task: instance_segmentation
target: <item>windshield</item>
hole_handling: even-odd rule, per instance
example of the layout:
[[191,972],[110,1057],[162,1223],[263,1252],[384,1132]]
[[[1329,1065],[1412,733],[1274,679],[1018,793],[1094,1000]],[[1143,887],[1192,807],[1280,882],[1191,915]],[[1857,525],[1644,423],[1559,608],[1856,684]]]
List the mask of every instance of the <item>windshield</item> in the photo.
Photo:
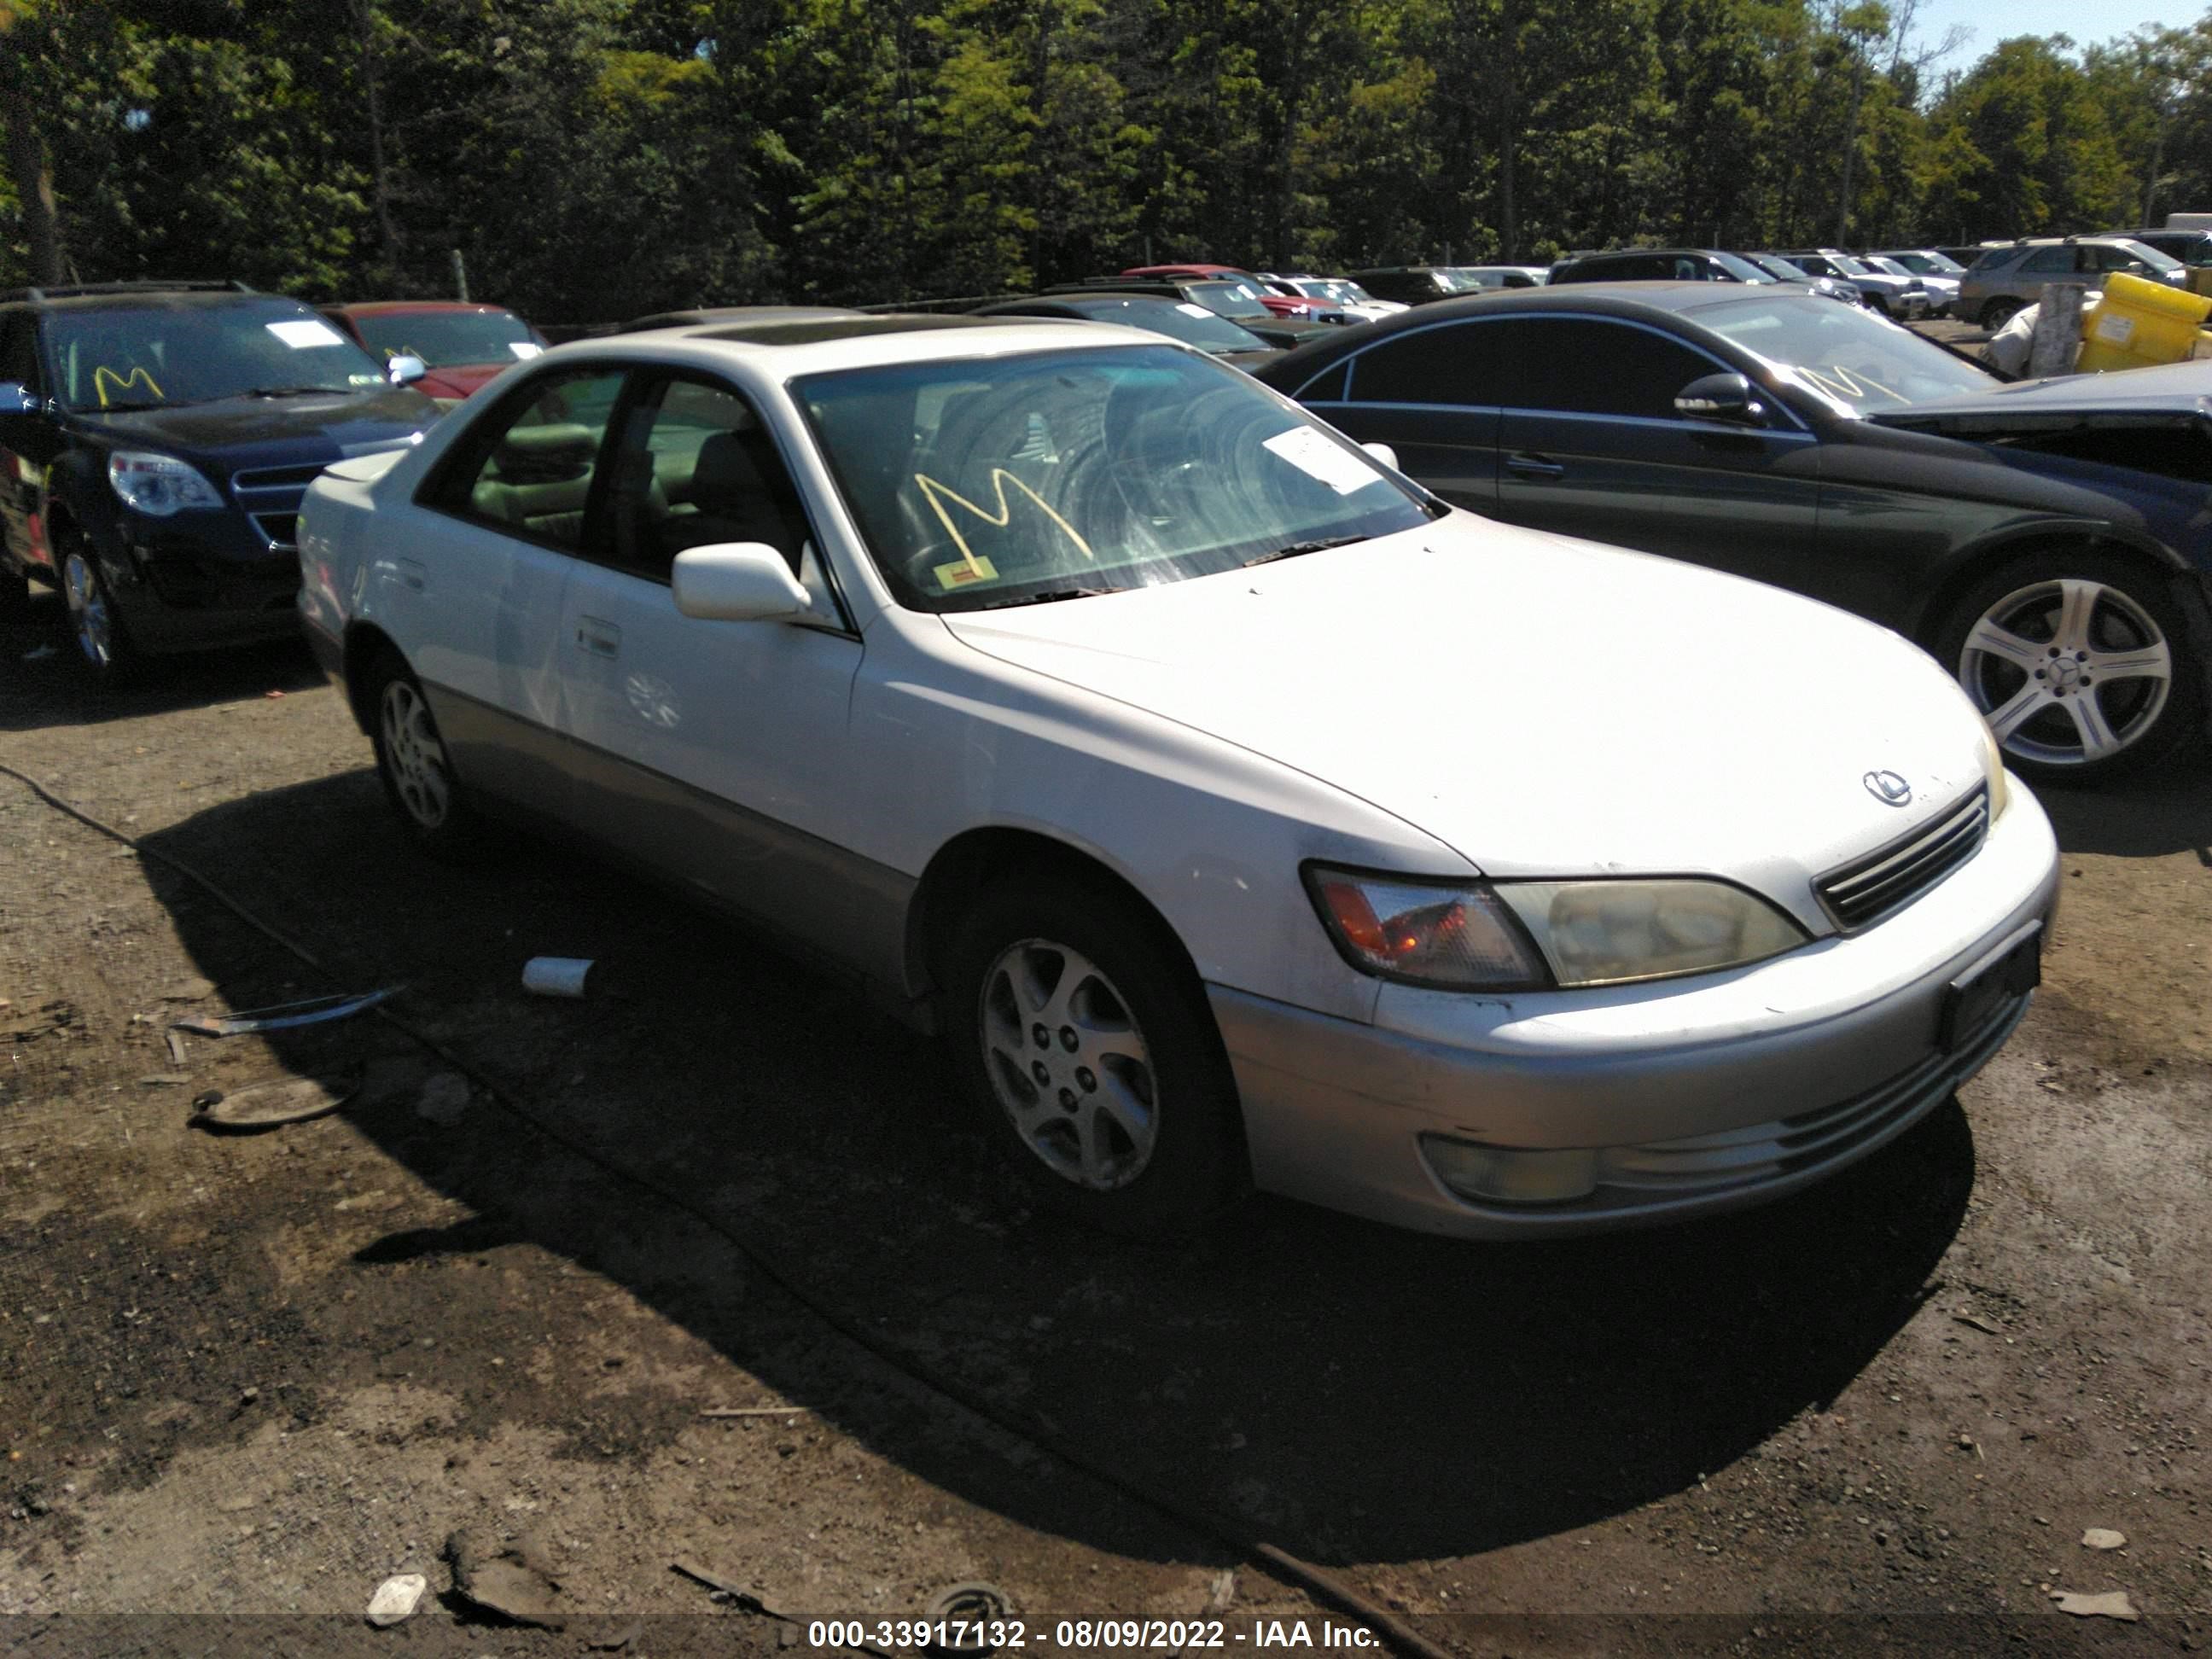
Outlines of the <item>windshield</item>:
[[1076,307],[1088,320],[1128,325],[1188,343],[1215,355],[1267,350],[1267,343],[1227,318],[1190,301],[1170,301],[1145,299],[1085,301]]
[[1865,262],[1878,270],[1908,279],[1917,274],[1897,260],[1878,256],[1870,256]]
[[540,348],[526,324],[511,312],[495,311],[411,312],[356,315],[353,320],[365,343],[387,361],[396,355],[414,355],[432,368],[491,363],[504,364],[538,355]]
[[1809,285],[1815,280],[1808,273],[1775,256],[1753,255],[1744,257],[1777,281]]
[[306,307],[282,301],[244,301],[211,305],[102,306],[95,309],[56,309],[49,322],[58,400],[73,412],[169,408],[259,392],[351,392],[385,387],[386,378],[370,357]]
[[1260,301],[1256,289],[1249,283],[1235,282],[1191,283],[1184,289],[1188,298],[1221,315],[1232,318],[1270,319],[1272,314]]
[[1801,385],[1853,412],[1875,412],[1940,398],[1988,390],[2002,383],[1995,376],[1920,337],[1862,309],[1802,297],[1747,298],[1697,307],[1688,312],[1695,320],[1761,357]]
[[1386,535],[1427,523],[1432,509],[1341,435],[1290,409],[1246,376],[1173,346],[1100,348],[902,365],[811,375],[792,386],[876,562],[902,605],[929,611],[974,611],[1031,599],[1163,586],[1325,544]]
[[1777,280],[1772,275],[1753,263],[1728,252],[1716,252],[1710,256],[1724,270],[1739,281],[1763,284]]
[[1962,274],[1966,267],[1939,252],[1904,252],[1889,257],[1915,273],[1948,276]]
[[1356,283],[1340,279],[1294,279],[1288,285],[1302,296],[1329,300],[1340,305],[1375,304],[1374,297]]
[[1838,253],[1820,255],[1840,270],[1850,276],[1881,274],[1875,271],[1865,263],[1848,255]]

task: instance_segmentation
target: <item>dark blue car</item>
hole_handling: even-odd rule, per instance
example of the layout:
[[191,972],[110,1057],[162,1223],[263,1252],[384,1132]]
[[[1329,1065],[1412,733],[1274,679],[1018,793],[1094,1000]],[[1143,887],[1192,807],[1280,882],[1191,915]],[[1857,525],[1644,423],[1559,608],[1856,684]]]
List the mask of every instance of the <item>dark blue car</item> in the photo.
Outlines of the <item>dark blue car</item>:
[[440,412],[302,303],[224,284],[109,284],[0,295],[0,611],[21,606],[33,578],[60,588],[84,657],[104,678],[121,676],[143,657],[296,635],[299,572],[293,525],[306,485],[331,461],[411,443]]

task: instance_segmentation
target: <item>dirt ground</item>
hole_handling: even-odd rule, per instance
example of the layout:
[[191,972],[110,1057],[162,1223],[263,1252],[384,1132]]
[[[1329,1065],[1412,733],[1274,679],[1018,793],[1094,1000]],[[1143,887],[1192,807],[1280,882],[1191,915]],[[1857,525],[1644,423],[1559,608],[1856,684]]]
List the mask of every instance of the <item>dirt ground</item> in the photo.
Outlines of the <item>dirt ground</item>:
[[[1250,1552],[1265,1541],[1325,1569],[1453,1654],[2179,1651],[2212,1641],[2212,1513],[2205,1476],[2212,1102],[2212,780],[2168,776],[2111,796],[2047,794],[2067,849],[2066,891],[2043,992],[2020,1035],[1957,1103],[1846,1176],[1784,1206],[1660,1233],[1522,1248],[1449,1244],[1261,1199],[1195,1245],[1157,1252],[1103,1241],[1023,1211],[952,1106],[935,1051],[767,946],[583,858],[528,842],[468,872],[424,863],[393,830],[341,700],[290,650],[191,665],[118,697],[93,692],[51,617],[0,632],[0,759],[223,884],[323,963],[313,970],[151,857],[141,858],[0,780],[0,1652],[372,1650],[479,1654],[769,1650],[807,1641],[776,1616],[913,1618],[946,1585],[988,1580],[1029,1620],[1223,1612],[1234,1638],[1322,1606]],[[394,1008],[498,1091],[436,1080],[449,1065],[374,1015],[267,1037],[164,1039],[171,1018],[398,985]],[[193,1096],[299,1074],[364,1079],[343,1113],[253,1137],[188,1127]],[[562,1632],[477,1622],[442,1556],[453,1534],[535,1572]],[[519,974],[539,953],[603,963],[581,1001],[529,997]],[[414,1571],[432,1592],[410,1625],[370,1632],[360,1616],[381,1579]],[[2053,1593],[2118,1590],[2142,1621],[2068,1616]],[[1133,1498],[1004,1425],[1021,1425],[1163,1502]],[[715,1597],[674,1562],[702,1566],[742,1593]]]

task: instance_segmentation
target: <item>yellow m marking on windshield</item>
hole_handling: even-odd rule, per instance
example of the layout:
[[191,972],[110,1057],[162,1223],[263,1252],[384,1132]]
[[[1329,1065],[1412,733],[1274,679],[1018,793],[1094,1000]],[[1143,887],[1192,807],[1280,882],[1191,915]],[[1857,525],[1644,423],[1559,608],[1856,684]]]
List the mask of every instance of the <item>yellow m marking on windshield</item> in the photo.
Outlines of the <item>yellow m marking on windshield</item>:
[[1850,401],[1863,397],[1869,391],[1875,392],[1900,403],[1906,401],[1897,392],[1869,377],[1835,364],[1826,372],[1802,367],[1800,372],[1820,390]]
[[912,475],[925,497],[971,569],[981,578],[986,572],[944,504],[947,499],[993,527],[1006,528],[1012,514],[1006,490],[1010,485],[1029,499],[1066,535],[1086,559],[1096,560],[1094,550],[1073,525],[1017,476],[1002,467],[993,467],[990,476],[996,510],[995,514],[923,473]]
[[119,375],[105,366],[96,366],[94,370],[93,385],[100,406],[104,408],[109,405],[112,393],[128,393],[135,390],[142,390],[156,400],[162,400],[165,395],[149,373],[143,367],[134,368],[128,376]]

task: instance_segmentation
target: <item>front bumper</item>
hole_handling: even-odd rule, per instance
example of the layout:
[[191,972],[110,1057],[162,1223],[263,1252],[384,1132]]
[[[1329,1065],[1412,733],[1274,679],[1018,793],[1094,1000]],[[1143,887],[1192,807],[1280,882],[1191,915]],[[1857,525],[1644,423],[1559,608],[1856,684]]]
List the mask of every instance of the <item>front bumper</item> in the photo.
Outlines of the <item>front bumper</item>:
[[[2009,997],[1946,1052],[1938,1040],[1949,984],[2001,939],[2054,911],[2058,878],[2056,842],[2040,806],[2015,782],[2011,804],[1974,859],[1914,904],[1859,935],[1827,939],[1743,971],[1603,990],[1496,998],[1385,987],[1372,1025],[1331,1018],[1221,986],[1208,988],[1239,1088],[1255,1182],[1262,1188],[1408,1228],[1474,1238],[1520,1238],[1651,1224],[1769,1200],[1815,1182],[1901,1134],[1988,1062],[2026,1012],[2027,997]],[[1543,1206],[1478,1204],[1451,1193],[1431,1170],[1420,1148],[1425,1133],[1514,1149],[1599,1148],[1599,1185],[1588,1197]]]

